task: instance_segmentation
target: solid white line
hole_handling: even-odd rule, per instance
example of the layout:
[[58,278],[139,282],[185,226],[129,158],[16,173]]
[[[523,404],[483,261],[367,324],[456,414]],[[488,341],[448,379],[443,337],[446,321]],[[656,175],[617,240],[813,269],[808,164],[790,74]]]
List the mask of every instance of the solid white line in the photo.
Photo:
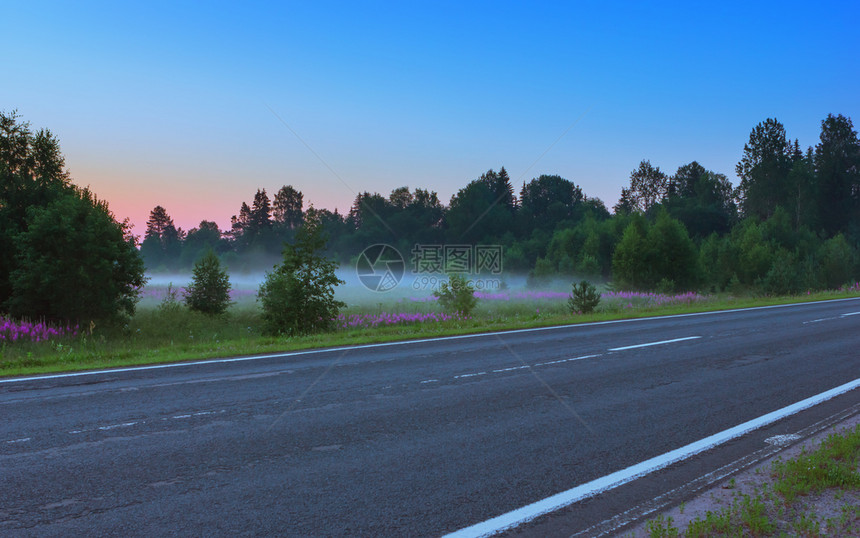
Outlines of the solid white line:
[[627,483],[712,448],[818,404],[860,387],[860,378],[741,424],[687,445],[552,496],[447,535],[448,538],[486,537],[517,526],[543,515]]
[[665,319],[715,315],[769,309],[783,308],[858,300],[858,297],[820,301],[724,310],[617,320],[511,330],[422,339],[338,347],[263,355],[160,364],[144,366],[97,370],[26,377],[0,378],[0,384],[50,379],[117,373],[227,363],[291,357],[305,355],[367,349],[382,347],[418,344],[451,340],[497,336],[502,335],[555,330],[626,323],[632,323]]
[[692,336],[690,337],[686,337],[669,340],[648,343],[640,344],[609,349],[608,351],[619,351],[631,349],[647,347],[677,342],[689,340],[698,339],[702,336]]

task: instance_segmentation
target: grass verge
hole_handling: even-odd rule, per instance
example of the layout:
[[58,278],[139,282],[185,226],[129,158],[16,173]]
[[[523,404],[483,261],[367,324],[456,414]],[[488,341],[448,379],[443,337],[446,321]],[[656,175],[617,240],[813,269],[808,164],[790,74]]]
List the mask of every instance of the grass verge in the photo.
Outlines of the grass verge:
[[705,302],[637,308],[607,308],[588,315],[572,315],[566,311],[564,298],[551,303],[506,304],[502,307],[481,304],[472,319],[355,329],[342,329],[332,332],[293,338],[264,336],[259,333],[259,312],[253,304],[232,308],[226,315],[213,318],[181,308],[146,307],[140,309],[133,319],[124,327],[98,328],[93,332],[73,338],[36,343],[21,342],[0,344],[0,377],[129,366],[293,351],[325,347],[346,346],[477,333],[693,313],[859,297],[856,291],[837,292],[831,291],[787,297],[739,297],[719,296]]
[[733,496],[731,506],[696,517],[683,528],[678,528],[671,517],[659,516],[647,522],[646,531],[651,538],[677,537],[792,536],[860,536],[860,493],[860,467],[860,424],[855,427],[831,434],[812,452],[803,451],[797,456],[785,461],[778,458],[772,462],[769,477],[752,494],[739,492]]

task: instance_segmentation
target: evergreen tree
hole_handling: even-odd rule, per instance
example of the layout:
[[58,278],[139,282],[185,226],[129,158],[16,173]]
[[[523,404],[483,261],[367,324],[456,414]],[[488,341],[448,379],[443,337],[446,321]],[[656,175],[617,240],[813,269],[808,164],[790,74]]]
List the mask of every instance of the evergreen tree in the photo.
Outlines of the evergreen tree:
[[223,314],[230,304],[230,297],[229,293],[231,288],[227,272],[223,270],[219,259],[213,250],[209,250],[194,264],[192,282],[185,292],[185,302],[190,309],[210,315],[216,315]]
[[753,217],[764,220],[772,216],[777,207],[794,207],[793,198],[795,192],[789,183],[788,178],[792,163],[791,157],[793,153],[792,148],[787,139],[783,125],[775,119],[769,118],[759,124],[752,130],[741,160],[736,167],[736,172],[741,181],[736,192],[744,217]]
[[265,189],[260,190],[258,189],[255,195],[250,212],[250,226],[254,235],[259,235],[264,234],[272,227],[271,216],[271,204]]
[[176,268],[179,264],[182,248],[182,244],[185,234],[181,228],[177,229],[172,219],[162,206],[158,205],[151,212],[147,223],[147,227],[144,240],[141,246],[141,254],[150,270],[163,265],[170,268]]
[[172,228],[175,229],[173,220],[169,215],[164,207],[158,205],[151,211],[149,219],[147,221],[147,226],[145,234],[145,239],[154,238],[161,240],[168,228]]
[[492,194],[494,204],[499,204],[512,213],[517,209],[517,200],[514,194],[514,190],[506,170],[503,166],[498,173],[491,169],[481,176],[478,181],[486,184]]
[[860,210],[860,142],[851,120],[841,115],[835,116],[829,114],[821,125],[820,143],[816,145],[814,159],[818,191],[818,206],[821,224],[827,234],[831,236],[841,231],[846,231],[851,223],[860,221],[858,214]]

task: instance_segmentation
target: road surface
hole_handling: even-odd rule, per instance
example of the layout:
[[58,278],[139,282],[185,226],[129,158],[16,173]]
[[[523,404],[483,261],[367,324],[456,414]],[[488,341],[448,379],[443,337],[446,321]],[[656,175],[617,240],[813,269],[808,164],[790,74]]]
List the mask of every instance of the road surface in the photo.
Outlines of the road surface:
[[[262,358],[0,381],[0,535],[287,535],[438,536],[462,529],[605,476],[860,378],[860,299],[781,307],[615,322],[300,353]],[[763,434],[794,432],[827,415],[860,403],[860,390],[853,390],[827,403],[694,457],[687,462],[514,529],[513,534],[567,535],[583,531],[628,508],[761,447]]]

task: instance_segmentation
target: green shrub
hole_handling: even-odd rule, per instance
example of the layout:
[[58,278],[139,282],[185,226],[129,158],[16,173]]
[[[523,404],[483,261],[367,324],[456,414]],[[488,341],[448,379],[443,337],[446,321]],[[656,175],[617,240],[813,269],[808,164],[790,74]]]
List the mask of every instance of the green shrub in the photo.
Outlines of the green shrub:
[[222,267],[217,255],[210,248],[194,265],[192,283],[185,291],[185,302],[189,309],[210,315],[219,315],[224,313],[231,303],[229,294],[231,287],[228,274]]
[[340,308],[347,305],[334,299],[334,286],[345,283],[335,275],[336,263],[326,258],[321,253],[325,250],[326,241],[315,211],[311,208],[307,211],[305,223],[297,231],[294,243],[284,245],[283,262],[268,273],[257,294],[263,309],[264,332],[271,335],[297,335],[333,329]]
[[442,282],[439,289],[432,294],[439,299],[439,302],[445,310],[465,316],[469,316],[477,303],[477,299],[474,295],[475,290],[471,283],[463,276],[456,274],[450,274],[448,282]]
[[173,287],[172,282],[169,282],[165,295],[160,302],[158,306],[159,312],[163,314],[176,312],[181,310],[182,306],[178,298],[179,289]]
[[578,284],[574,283],[572,286],[572,293],[568,300],[569,307],[572,313],[578,313],[587,314],[593,312],[599,303],[602,295],[597,291],[596,287],[584,279]]

